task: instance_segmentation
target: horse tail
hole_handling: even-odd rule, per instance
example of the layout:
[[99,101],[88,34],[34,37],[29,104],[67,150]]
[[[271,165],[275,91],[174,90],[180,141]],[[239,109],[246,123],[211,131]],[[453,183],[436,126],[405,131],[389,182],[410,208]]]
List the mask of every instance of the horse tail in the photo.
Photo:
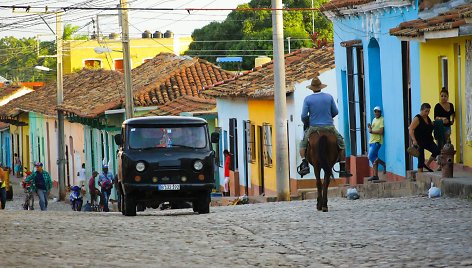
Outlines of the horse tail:
[[319,160],[320,169],[323,169],[325,173],[327,172],[331,172],[331,169],[328,163],[327,158],[329,150],[328,149],[328,137],[325,135],[323,135],[319,138],[318,143],[318,162]]

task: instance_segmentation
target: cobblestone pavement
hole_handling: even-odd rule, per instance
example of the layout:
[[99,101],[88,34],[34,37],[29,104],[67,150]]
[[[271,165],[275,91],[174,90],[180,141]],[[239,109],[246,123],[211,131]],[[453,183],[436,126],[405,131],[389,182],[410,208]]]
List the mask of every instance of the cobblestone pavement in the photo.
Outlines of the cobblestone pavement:
[[191,209],[175,210],[147,210],[136,217],[124,217],[120,213],[74,212],[64,203],[52,202],[48,212],[15,210],[13,205],[16,201],[7,203],[7,210],[0,211],[0,237],[3,253],[0,258],[0,267],[195,267],[472,267],[472,202],[468,200],[441,198],[410,197],[406,198],[351,200],[335,198],[329,200],[330,212],[324,213],[315,211],[315,200],[218,207],[212,207],[210,214],[200,215],[192,213]]

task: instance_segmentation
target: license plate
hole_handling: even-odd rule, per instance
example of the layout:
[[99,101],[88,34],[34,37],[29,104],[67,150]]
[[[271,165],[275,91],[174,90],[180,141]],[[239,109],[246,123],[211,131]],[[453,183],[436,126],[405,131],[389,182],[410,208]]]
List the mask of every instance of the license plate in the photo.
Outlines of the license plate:
[[180,190],[180,184],[159,184],[158,186],[158,190]]

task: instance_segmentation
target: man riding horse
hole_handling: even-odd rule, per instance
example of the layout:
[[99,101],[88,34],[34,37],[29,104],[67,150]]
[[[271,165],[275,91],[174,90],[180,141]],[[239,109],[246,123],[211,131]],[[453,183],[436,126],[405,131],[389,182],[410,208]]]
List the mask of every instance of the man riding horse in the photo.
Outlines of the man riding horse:
[[338,114],[338,110],[333,98],[330,94],[321,92],[321,90],[327,86],[322,84],[318,77],[315,77],[307,88],[311,89],[314,93],[306,97],[304,100],[301,117],[303,123],[310,126],[305,131],[304,137],[300,144],[300,155],[302,159],[302,162],[298,168],[298,172],[302,177],[310,172],[309,164],[305,157],[309,137],[314,132],[324,131],[334,133],[337,138],[337,142],[340,168],[339,175],[341,177],[349,177],[353,175],[346,171],[345,154],[344,150],[345,146],[343,138],[336,129],[333,122],[333,118]]

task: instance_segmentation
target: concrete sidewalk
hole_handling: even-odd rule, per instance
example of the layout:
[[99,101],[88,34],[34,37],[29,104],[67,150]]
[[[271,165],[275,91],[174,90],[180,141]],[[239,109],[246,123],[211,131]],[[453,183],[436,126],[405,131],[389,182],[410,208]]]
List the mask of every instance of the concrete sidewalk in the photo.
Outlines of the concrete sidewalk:
[[[361,198],[386,198],[412,196],[418,195],[423,196],[427,196],[432,181],[435,186],[440,188],[443,196],[472,199],[472,169],[455,164],[453,178],[442,178],[441,172],[422,172],[424,173],[409,172],[408,179],[393,182],[381,181],[375,183],[364,180],[364,184],[360,184],[355,187],[358,191]],[[328,193],[329,197],[345,197],[347,190],[351,187],[348,185],[329,188]],[[295,199],[315,199],[317,195],[316,189],[303,189],[299,191],[299,196]]]

